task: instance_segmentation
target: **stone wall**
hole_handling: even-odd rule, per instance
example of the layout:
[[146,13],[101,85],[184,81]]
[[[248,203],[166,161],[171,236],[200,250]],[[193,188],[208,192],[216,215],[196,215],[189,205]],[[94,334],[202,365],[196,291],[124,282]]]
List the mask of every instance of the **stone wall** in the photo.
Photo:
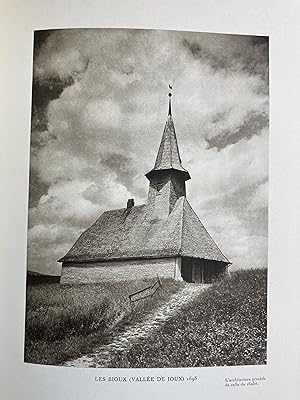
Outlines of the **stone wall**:
[[181,279],[180,264],[175,258],[165,258],[163,259],[128,260],[120,261],[115,261],[88,263],[63,263],[62,267],[61,284],[97,283],[107,281],[115,281],[134,280],[146,278],[156,278],[158,274],[162,278]]

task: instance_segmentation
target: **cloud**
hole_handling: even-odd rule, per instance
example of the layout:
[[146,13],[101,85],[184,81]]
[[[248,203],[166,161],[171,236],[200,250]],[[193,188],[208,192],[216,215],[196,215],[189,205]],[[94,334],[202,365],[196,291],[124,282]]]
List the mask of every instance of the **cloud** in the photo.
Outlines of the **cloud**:
[[268,38],[260,36],[246,36],[219,34],[201,34],[200,40],[192,35],[185,37],[182,43],[194,58],[208,65],[215,70],[221,70],[244,71],[252,75],[256,74],[260,76],[263,81],[262,86],[267,87],[268,73]]
[[191,193],[191,197],[199,204],[215,198],[219,198],[235,192],[251,185],[258,184],[268,179],[268,130],[264,129],[260,134],[254,136],[250,139],[242,139],[238,143],[229,145],[221,151],[215,148],[207,149],[202,141],[197,147],[189,145],[185,152],[189,154],[190,160],[190,169],[193,181],[199,183]]
[[87,104],[84,111],[83,120],[84,125],[93,129],[99,129],[112,128],[110,129],[118,128],[120,124],[121,114],[120,110],[117,104],[110,100],[93,100]]
[[124,205],[124,198],[132,197],[127,188],[106,177],[97,182],[72,180],[67,182],[63,181],[58,182],[50,186],[47,194],[42,196],[37,205],[29,210],[28,254],[28,264],[31,270],[40,270],[50,273],[58,273],[60,268],[56,261],[65,253],[69,250],[82,231],[93,223],[106,208],[110,209],[119,208]]
[[[268,130],[264,129],[259,135],[255,135],[250,139],[244,139],[219,151],[215,149],[207,149],[204,145],[197,148],[190,148],[189,152],[192,159],[190,171],[193,179],[188,185],[188,196],[192,204],[203,223],[228,257],[238,267],[267,266],[267,257],[266,248],[267,244],[263,245],[263,241],[267,242],[268,167]],[[255,243],[260,246],[254,252]]]
[[249,202],[249,206],[248,207],[250,211],[254,211],[263,208],[267,208],[268,206],[268,182],[265,182],[257,186],[256,190],[253,195]]
[[167,95],[169,82],[174,87],[173,112],[183,165],[190,171],[193,180],[188,183],[188,198],[225,253],[242,266],[254,257],[262,264],[266,252],[267,232],[266,212],[268,169],[268,65],[267,39],[256,37],[183,32],[110,29],[73,29],[49,31],[36,42],[34,65],[33,116],[31,146],[29,232],[29,268],[54,272],[60,270],[55,261],[65,253],[83,230],[87,228],[104,210],[125,207],[127,198],[134,197],[138,205],[146,201],[148,182],[144,176],[153,166],[167,113]]
[[218,150],[225,146],[236,143],[243,138],[250,138],[255,135],[259,132],[264,128],[268,126],[268,114],[267,109],[263,111],[260,107],[259,110],[252,110],[245,115],[241,125],[241,121],[237,126],[230,129],[226,126],[222,125],[224,121],[224,114],[218,115],[217,113],[216,119],[213,120],[212,123],[215,127],[212,131],[217,132],[214,136],[206,137],[206,139],[209,148],[216,147]]

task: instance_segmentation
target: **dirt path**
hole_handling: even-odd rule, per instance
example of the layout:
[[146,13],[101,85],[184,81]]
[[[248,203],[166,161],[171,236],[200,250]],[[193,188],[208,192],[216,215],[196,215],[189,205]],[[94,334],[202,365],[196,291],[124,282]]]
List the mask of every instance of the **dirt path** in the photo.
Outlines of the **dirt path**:
[[181,307],[194,298],[201,292],[206,289],[209,285],[186,285],[183,289],[174,295],[169,301],[154,312],[148,315],[145,320],[130,327],[114,338],[110,344],[99,347],[93,354],[85,355],[77,359],[65,362],[63,366],[84,368],[93,367],[108,367],[111,361],[115,355],[129,350],[135,343],[137,339],[144,338],[160,328],[162,324],[176,314]]

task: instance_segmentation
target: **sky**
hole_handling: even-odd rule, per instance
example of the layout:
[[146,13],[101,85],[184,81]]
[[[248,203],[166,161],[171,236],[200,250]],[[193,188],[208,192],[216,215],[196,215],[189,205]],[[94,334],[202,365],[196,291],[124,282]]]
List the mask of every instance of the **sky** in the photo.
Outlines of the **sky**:
[[153,167],[167,116],[169,84],[173,86],[172,111],[183,166],[188,170],[192,178],[187,184],[187,198],[203,223],[223,252],[233,264],[233,268],[267,267],[268,217],[268,137],[269,133],[268,42],[267,37],[151,30],[104,29],[67,29],[35,32],[34,45],[28,236],[28,270],[59,275],[61,267],[57,260],[67,252],[80,234],[87,228],[106,210],[126,207],[127,198],[134,198],[136,205],[145,204],[149,185],[144,175]]

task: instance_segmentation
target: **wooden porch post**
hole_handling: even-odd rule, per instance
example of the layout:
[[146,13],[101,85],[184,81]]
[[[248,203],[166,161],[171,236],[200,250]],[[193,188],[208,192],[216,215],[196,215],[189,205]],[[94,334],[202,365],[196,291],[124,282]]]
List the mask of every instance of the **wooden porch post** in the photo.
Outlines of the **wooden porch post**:
[[201,283],[205,283],[204,280],[204,270],[203,259],[201,259]]

